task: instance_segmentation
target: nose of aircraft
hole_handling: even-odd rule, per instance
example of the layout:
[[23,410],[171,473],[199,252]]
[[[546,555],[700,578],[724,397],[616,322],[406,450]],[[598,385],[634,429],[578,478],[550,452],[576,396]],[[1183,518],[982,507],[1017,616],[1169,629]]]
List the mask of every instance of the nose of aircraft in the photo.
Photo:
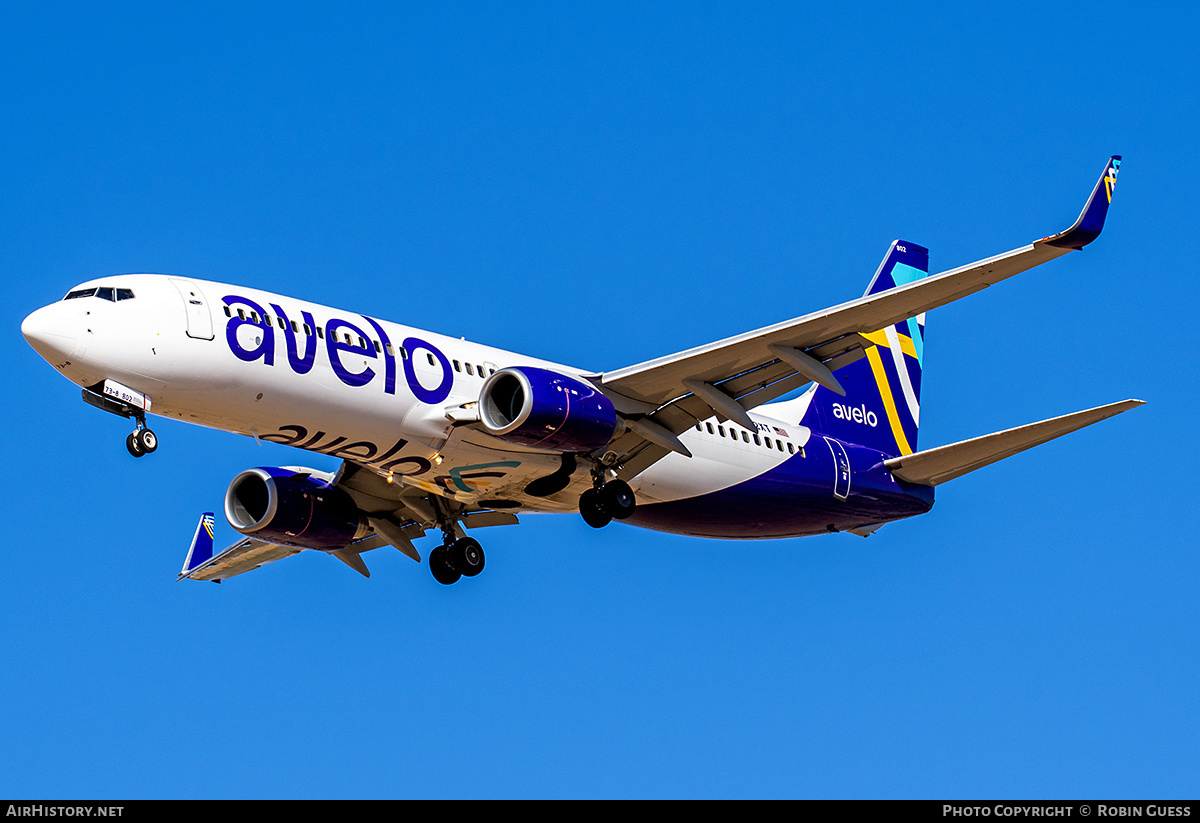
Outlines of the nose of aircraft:
[[22,334],[32,348],[51,364],[60,363],[72,355],[79,344],[68,325],[62,322],[62,318],[58,316],[56,303],[35,311],[25,318],[21,327]]

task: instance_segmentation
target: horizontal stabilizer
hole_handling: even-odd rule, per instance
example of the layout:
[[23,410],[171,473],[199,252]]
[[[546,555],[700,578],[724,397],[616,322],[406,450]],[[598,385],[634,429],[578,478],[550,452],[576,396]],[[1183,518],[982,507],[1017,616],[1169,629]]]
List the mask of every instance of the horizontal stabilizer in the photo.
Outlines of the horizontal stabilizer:
[[1131,399],[963,441],[886,460],[884,466],[897,478],[916,485],[935,486],[1059,437],[1141,405],[1145,401]]

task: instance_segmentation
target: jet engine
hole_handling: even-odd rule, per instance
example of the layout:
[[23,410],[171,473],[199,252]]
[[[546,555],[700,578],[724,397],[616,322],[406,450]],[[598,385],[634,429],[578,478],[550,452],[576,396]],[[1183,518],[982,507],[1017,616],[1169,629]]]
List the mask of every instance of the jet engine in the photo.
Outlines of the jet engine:
[[347,493],[332,486],[332,475],[300,467],[260,467],[246,470],[235,477],[228,488],[225,499],[225,513],[230,524],[244,535],[268,542],[308,549],[331,550],[340,549],[369,532],[366,518]]
[[606,446],[613,437],[618,425],[618,418],[612,402],[595,387],[578,379],[545,369],[529,367],[515,367],[500,370],[491,375],[482,388],[479,403],[480,420],[490,434],[517,445],[576,453],[587,453]]

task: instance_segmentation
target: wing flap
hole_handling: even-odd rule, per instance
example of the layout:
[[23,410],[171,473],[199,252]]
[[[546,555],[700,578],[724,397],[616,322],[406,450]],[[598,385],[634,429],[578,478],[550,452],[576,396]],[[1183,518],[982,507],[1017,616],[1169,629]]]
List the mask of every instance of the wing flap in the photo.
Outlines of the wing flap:
[[935,486],[1141,405],[1145,401],[1129,399],[1118,402],[915,453],[886,460],[883,465],[897,478],[916,485]]

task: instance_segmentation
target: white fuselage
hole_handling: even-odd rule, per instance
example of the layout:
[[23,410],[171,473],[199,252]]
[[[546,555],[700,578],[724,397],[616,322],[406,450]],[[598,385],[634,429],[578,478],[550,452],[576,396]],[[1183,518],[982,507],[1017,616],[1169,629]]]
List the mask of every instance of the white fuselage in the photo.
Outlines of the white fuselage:
[[[592,481],[586,466],[579,465],[567,487],[549,496],[532,497],[523,492],[531,481],[561,469],[562,455],[507,443],[476,426],[455,424],[454,410],[468,418],[487,376],[511,365],[540,367],[587,380],[587,371],[254,289],[191,279],[145,274],[113,276],[79,285],[73,292],[98,287],[126,290],[133,298],[113,300],[89,296],[62,300],[31,313],[21,328],[33,347],[71,381],[86,387],[113,380],[149,397],[150,413],[301,448],[361,464],[382,476],[469,504],[504,501],[508,508],[530,511],[573,511]],[[704,424],[679,436],[693,457],[670,454],[630,482],[642,503],[687,499],[729,487],[761,474],[802,451],[811,433],[800,425],[756,414],[755,421],[771,435],[762,439],[730,422],[721,423],[721,436]]]

